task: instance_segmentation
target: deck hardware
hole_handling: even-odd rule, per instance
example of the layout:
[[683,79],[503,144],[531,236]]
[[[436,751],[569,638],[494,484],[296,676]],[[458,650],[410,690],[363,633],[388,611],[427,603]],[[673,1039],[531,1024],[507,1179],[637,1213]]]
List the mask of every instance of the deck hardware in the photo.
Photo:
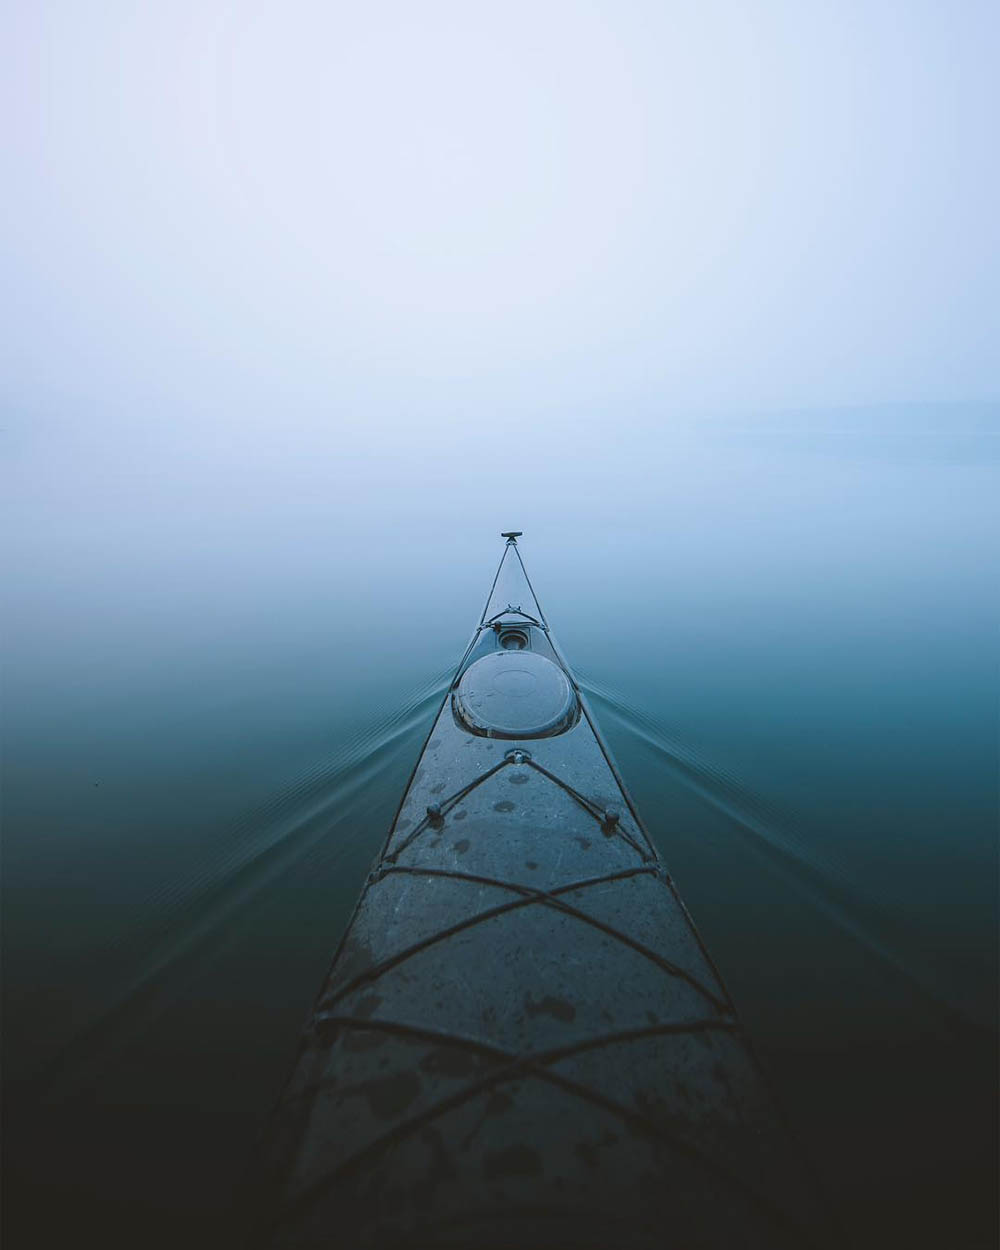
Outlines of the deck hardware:
[[443,823],[443,817],[440,804],[436,803],[427,805],[426,812],[429,823],[433,826],[437,826]]
[[612,807],[605,809],[601,825],[601,829],[604,834],[609,837],[613,835],[617,830],[619,819],[619,811]]

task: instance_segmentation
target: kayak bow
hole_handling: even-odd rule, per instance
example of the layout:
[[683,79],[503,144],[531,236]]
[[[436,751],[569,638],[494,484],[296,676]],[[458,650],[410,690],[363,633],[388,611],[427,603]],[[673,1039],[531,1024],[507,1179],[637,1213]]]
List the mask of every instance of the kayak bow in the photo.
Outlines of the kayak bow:
[[266,1144],[267,1244],[278,1247],[589,1247],[768,1248],[826,1245],[809,1183],[799,1168],[738,1024],[732,1003],[630,799],[534,595],[512,530],[482,617],[457,671],[315,1006]]

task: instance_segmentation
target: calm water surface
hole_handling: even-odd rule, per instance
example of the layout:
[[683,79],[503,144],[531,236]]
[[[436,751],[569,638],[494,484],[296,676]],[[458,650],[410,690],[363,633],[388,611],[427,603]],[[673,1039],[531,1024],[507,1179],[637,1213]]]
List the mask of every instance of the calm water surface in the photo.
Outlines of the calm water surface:
[[111,1244],[226,1246],[236,1225],[230,1205],[250,1148],[288,1071],[305,1016],[489,587],[505,527],[523,528],[522,553],[554,630],[581,678],[635,798],[732,994],[853,1246],[988,1247],[994,1238],[997,855],[996,408],[888,410],[696,423],[547,417],[532,428],[484,417],[382,443],[377,428],[343,437],[320,427],[87,431],[46,423],[11,437],[11,519],[21,539],[11,562],[6,688],[4,838],[8,1245],[45,1247],[83,1233]]

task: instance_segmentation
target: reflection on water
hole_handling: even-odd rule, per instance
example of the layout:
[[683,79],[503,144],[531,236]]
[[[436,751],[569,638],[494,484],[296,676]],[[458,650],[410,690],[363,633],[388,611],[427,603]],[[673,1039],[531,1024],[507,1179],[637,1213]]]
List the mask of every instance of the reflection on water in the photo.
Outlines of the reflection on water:
[[310,457],[304,433],[279,447],[255,437],[214,451],[193,430],[151,447],[85,446],[68,435],[23,445],[13,508],[27,538],[12,577],[5,816],[7,1164],[17,1244],[45,1244],[81,1226],[112,1240],[225,1245],[237,1225],[229,1204],[250,1146],[289,1068],[301,1025],[489,585],[506,526],[523,527],[522,551],[547,614],[590,696],[624,774],[852,1240],[859,1246],[989,1245],[995,996],[996,594],[992,571],[997,413],[978,410],[957,424],[899,413],[658,431],[649,425],[548,426],[526,447],[486,426],[378,451],[375,439]]

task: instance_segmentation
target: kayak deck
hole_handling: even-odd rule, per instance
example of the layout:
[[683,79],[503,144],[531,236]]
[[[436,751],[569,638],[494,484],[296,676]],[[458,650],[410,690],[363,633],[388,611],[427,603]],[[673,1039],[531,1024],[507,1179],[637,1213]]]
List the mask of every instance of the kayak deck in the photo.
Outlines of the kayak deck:
[[266,1150],[269,1246],[768,1247],[825,1245],[808,1181],[802,1175],[738,1025],[730,999],[618,777],[586,704],[551,636],[511,535],[478,628],[461,662],[312,1014],[291,1079],[276,1110]]

